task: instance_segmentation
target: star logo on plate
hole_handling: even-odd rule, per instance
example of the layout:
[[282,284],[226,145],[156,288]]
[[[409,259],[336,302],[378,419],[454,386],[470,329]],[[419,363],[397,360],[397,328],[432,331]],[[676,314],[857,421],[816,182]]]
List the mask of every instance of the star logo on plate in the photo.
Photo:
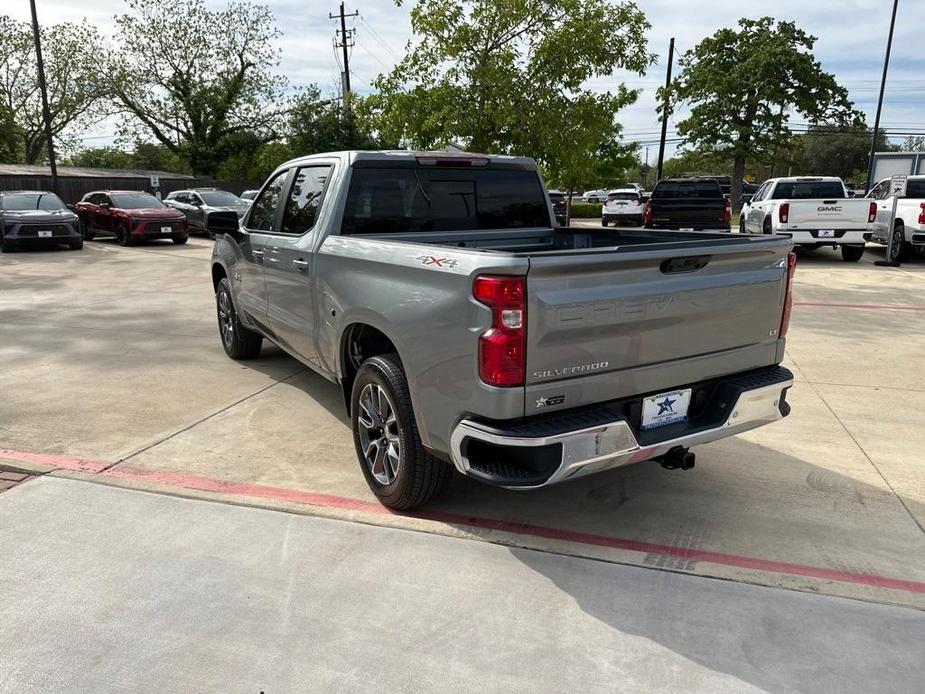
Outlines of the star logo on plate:
[[665,414],[674,414],[673,405],[676,400],[673,400],[666,397],[662,402],[656,403],[659,408],[658,416]]

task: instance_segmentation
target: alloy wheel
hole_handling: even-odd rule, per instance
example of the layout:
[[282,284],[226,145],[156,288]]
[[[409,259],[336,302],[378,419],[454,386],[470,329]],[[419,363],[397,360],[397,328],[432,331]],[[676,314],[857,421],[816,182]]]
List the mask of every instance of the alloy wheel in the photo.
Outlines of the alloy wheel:
[[234,324],[233,309],[230,298],[227,291],[221,291],[218,296],[218,315],[222,340],[226,348],[230,349],[234,338]]
[[898,261],[901,254],[902,246],[904,242],[904,234],[902,229],[896,229],[894,231],[891,249],[890,261]]
[[362,390],[359,400],[360,411],[357,418],[358,433],[365,463],[376,481],[383,485],[389,485],[394,481],[398,473],[401,457],[400,431],[395,408],[389,395],[383,387],[375,383],[369,383]]

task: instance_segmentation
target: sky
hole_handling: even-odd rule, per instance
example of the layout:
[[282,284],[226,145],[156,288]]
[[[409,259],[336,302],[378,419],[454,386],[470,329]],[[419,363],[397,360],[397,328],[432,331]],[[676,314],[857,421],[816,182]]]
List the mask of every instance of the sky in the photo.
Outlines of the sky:
[[[771,13],[776,19],[793,21],[818,39],[814,51],[824,70],[833,73],[859,109],[867,113],[868,124],[873,125],[892,4],[890,0],[776,0],[770,4],[737,0],[638,0],[637,5],[645,12],[652,27],[648,32],[649,50],[660,56],[645,76],[622,72],[589,83],[590,88],[603,91],[622,83],[643,90],[638,101],[619,114],[626,139],[635,140],[650,149],[649,162],[655,161],[660,124],[655,111],[655,90],[664,82],[669,39],[675,37],[676,51],[683,53],[720,28],[735,26],[741,16],[758,17]],[[340,78],[339,52],[333,49],[334,30],[340,25],[327,16],[338,11],[339,3],[333,0],[267,0],[283,33],[278,42],[283,54],[280,70],[295,87],[317,82],[325,92],[334,92]],[[925,129],[925,54],[920,50],[921,31],[925,24],[925,0],[900,0],[881,125],[891,130]],[[353,90],[368,94],[377,75],[388,71],[403,55],[407,41],[412,38],[409,15],[414,0],[406,0],[400,8],[391,0],[347,0],[347,12],[359,11],[359,17],[348,19],[348,27],[355,28],[355,45],[349,57]],[[73,0],[36,0],[41,23],[88,20],[110,35],[113,16],[125,10],[124,0],[95,0],[91,3]],[[111,145],[116,124],[104,121],[92,132],[83,134],[85,146]],[[30,20],[28,0],[4,0],[2,12],[22,20]],[[675,138],[675,124],[684,118],[685,110],[679,110],[668,124],[668,138]],[[209,6],[225,5],[221,0],[206,0]],[[669,144],[669,157],[675,145]]]

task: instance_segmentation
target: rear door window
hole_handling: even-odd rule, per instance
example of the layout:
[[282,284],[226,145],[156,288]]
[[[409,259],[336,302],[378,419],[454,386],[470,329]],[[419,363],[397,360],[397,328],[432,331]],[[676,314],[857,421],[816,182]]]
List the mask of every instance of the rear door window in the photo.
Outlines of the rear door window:
[[925,180],[907,180],[906,198],[925,198]]
[[550,224],[546,197],[536,172],[528,170],[440,168],[375,168],[354,168],[352,174],[341,232],[346,235],[360,234],[546,227]]
[[652,195],[653,199],[666,198],[713,198],[720,199],[724,196],[719,184],[714,181],[663,181],[658,183]]

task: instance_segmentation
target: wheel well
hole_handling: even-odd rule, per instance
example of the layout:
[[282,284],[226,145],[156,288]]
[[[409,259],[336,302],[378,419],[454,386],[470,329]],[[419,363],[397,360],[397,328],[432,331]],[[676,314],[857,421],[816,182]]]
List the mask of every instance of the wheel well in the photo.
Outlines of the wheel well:
[[343,336],[340,349],[341,365],[341,382],[345,404],[349,415],[350,409],[350,397],[354,381],[358,370],[363,361],[373,356],[389,353],[397,353],[398,351],[394,344],[383,332],[367,324],[355,323],[348,327]]
[[213,289],[216,290],[221,279],[228,277],[224,268],[221,264],[215,263],[212,267],[212,277]]

